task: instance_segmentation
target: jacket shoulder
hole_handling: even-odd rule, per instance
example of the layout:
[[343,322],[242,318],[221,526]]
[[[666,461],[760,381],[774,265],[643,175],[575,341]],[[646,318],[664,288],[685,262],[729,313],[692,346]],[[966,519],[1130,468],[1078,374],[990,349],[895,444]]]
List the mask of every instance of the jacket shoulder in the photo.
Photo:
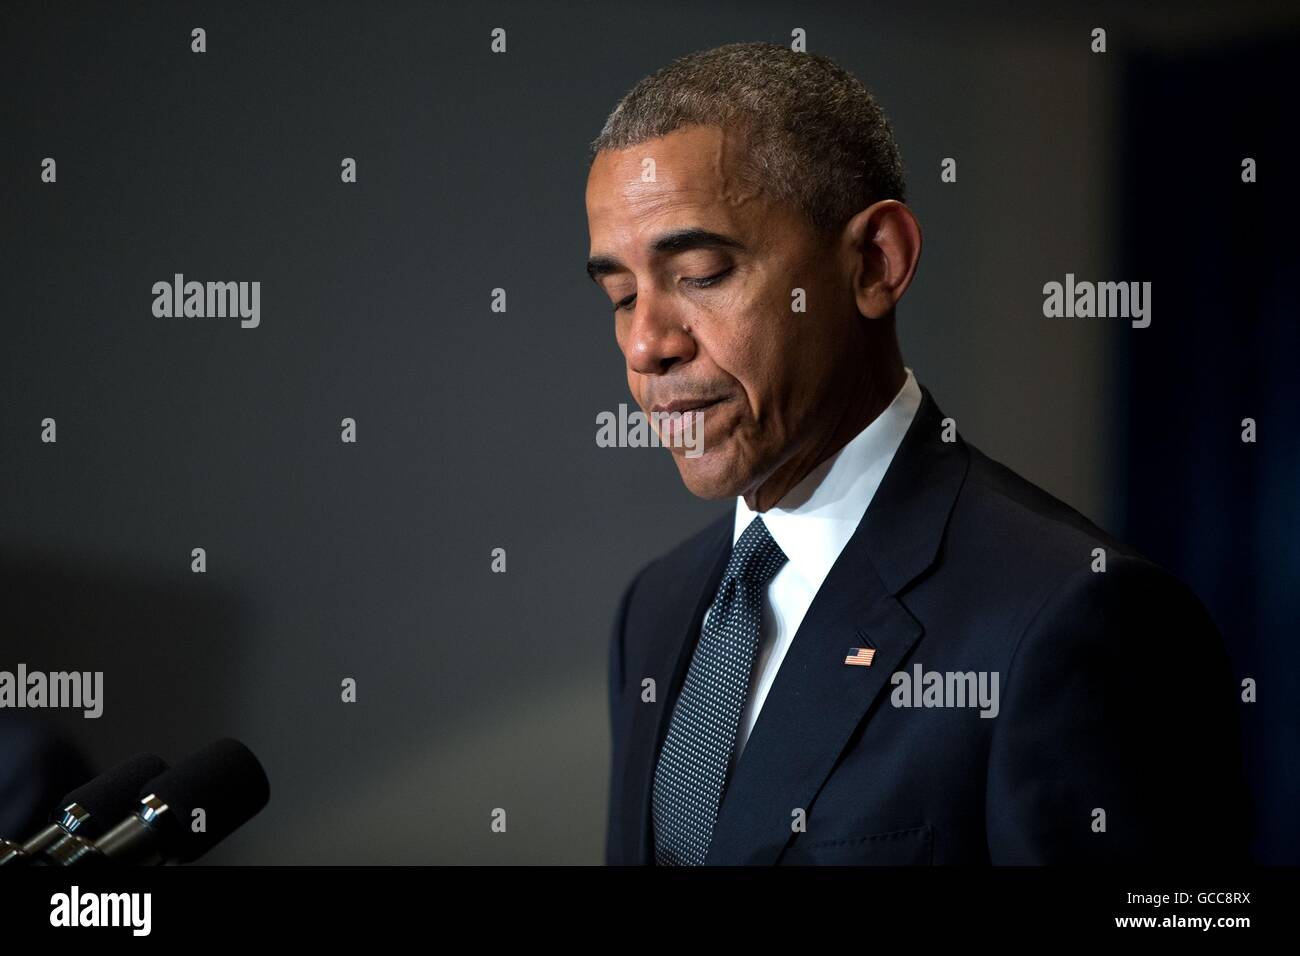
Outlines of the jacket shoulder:
[[971,466],[952,513],[945,542],[948,571],[956,571],[967,593],[980,594],[987,609],[1000,609],[997,616],[1009,624],[1017,620],[1022,626],[1049,601],[1072,594],[1087,602],[1122,596],[1132,601],[1145,591],[1153,601],[1187,603],[1203,610],[1194,594],[1173,575],[1069,505],[968,444]]

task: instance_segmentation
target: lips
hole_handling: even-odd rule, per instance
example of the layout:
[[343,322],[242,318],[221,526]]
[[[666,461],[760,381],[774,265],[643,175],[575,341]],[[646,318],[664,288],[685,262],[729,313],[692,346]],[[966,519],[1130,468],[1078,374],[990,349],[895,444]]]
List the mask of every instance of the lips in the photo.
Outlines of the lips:
[[666,403],[655,404],[652,408],[652,412],[667,413],[683,413],[706,408],[721,402],[722,398],[712,398],[710,399],[681,399]]
[[706,411],[726,401],[724,398],[705,398],[681,399],[652,405],[651,413],[655,421],[654,426],[665,443],[675,447],[692,447],[695,454],[688,453],[688,457],[694,457],[702,453],[703,427]]

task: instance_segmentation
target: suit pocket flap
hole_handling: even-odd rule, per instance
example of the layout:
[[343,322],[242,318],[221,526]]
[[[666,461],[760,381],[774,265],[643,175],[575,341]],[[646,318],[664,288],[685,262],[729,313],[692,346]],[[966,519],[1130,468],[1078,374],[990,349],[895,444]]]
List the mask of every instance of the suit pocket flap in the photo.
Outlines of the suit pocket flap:
[[783,865],[931,865],[933,857],[933,834],[929,823],[918,827],[902,830],[853,835],[838,839],[804,842],[799,838],[786,850],[780,860]]

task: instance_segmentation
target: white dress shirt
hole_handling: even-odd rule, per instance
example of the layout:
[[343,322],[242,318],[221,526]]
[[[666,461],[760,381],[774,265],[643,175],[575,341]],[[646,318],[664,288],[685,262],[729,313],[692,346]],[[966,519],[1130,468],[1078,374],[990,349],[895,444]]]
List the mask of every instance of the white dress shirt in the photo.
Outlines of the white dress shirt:
[[[906,381],[889,406],[839,451],[817,467],[762,516],[769,531],[788,559],[768,584],[761,631],[745,709],[742,715],[730,766],[735,766],[787,651],[816,594],[863,517],[920,404],[922,396],[911,369],[907,369]],[[736,502],[733,545],[758,513],[750,510],[741,496]]]

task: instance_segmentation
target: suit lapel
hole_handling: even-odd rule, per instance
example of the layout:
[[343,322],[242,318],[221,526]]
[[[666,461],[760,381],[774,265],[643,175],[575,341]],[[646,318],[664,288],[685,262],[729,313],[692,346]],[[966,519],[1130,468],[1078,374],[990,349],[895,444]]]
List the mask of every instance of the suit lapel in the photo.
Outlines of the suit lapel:
[[[770,864],[779,856],[791,834],[792,811],[809,808],[850,736],[921,634],[920,626],[885,589],[865,558],[860,541],[847,560],[839,559],[811,605],[781,665],[724,797],[705,864]],[[877,650],[870,668],[843,664],[850,647],[873,647]]]

